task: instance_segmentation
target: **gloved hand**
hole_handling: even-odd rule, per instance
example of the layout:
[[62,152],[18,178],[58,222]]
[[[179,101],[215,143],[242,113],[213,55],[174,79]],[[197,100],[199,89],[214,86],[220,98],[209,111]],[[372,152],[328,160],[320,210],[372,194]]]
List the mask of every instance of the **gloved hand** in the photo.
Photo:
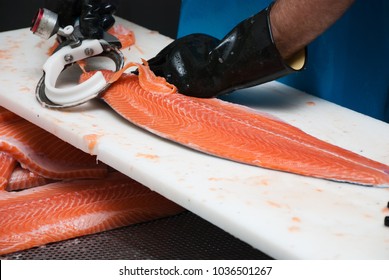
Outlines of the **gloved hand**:
[[167,81],[175,85],[182,94],[198,97],[214,97],[238,89],[252,86],[267,82],[296,71],[283,60],[272,39],[269,17],[270,7],[241,22],[221,40],[202,34],[192,34],[181,38],[174,41],[148,62],[151,69],[156,75],[165,77]]
[[46,7],[59,15],[59,24],[62,28],[68,25],[74,25],[75,20],[79,17],[80,23],[80,31],[84,37],[94,39],[99,39],[103,37],[103,32],[112,27],[115,22],[113,15],[117,8],[112,4],[105,2],[103,4],[101,0],[60,0],[58,1],[47,1]]

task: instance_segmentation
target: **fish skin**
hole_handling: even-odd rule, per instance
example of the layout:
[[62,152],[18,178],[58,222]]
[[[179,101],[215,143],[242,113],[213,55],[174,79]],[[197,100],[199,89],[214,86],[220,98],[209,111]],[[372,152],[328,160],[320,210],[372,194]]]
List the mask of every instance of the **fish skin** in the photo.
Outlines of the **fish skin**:
[[6,153],[2,152],[0,152],[0,191],[4,190],[8,184],[10,177],[11,177],[15,167],[17,165],[17,161]]
[[25,189],[27,189],[44,185],[54,182],[56,180],[45,178],[34,173],[26,169],[20,167],[16,167],[9,178],[7,186],[5,188],[6,191],[19,191]]
[[50,243],[107,230],[177,214],[185,210],[185,209],[155,192],[120,173],[114,172],[104,179],[94,179],[57,182],[43,186],[16,192],[0,192],[0,255],[6,254]]
[[[114,110],[130,122],[161,137],[173,141],[202,152],[241,163],[318,178],[369,186],[389,187],[389,166],[367,158],[314,137],[291,125],[268,114],[263,114],[241,105],[234,104],[214,98],[206,99],[191,97],[176,93],[167,94],[155,92],[154,88],[149,89],[143,79],[150,79],[149,71],[145,65],[139,65],[139,76],[131,74],[124,74],[102,95],[102,99]],[[109,72],[105,72],[107,79],[116,75]],[[82,80],[87,79],[92,73],[83,75]],[[145,70],[148,74],[142,75]]]
[[74,147],[55,136],[35,125],[21,118],[0,122],[0,150],[7,153],[20,163],[22,167],[27,169],[43,177],[53,179],[58,179],[95,178],[101,178],[106,176],[108,172],[106,165],[97,161],[95,156],[92,156]]

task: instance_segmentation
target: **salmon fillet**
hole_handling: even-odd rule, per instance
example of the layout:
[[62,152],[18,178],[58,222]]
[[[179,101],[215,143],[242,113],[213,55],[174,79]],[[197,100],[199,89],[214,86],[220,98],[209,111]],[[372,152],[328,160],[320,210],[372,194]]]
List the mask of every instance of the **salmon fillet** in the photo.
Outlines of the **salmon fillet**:
[[83,152],[37,126],[21,118],[17,118],[0,122],[0,151],[5,152],[21,164],[25,168],[41,176],[52,179],[101,178],[107,175],[107,166],[102,163],[97,163],[96,157]]
[[8,110],[3,107],[0,106],[0,122],[1,122],[14,119],[20,118],[19,116],[12,112]]
[[105,180],[82,180],[58,182],[18,192],[0,192],[0,255],[14,252],[45,244],[103,231],[132,224],[173,215],[185,210],[181,207],[122,174],[116,172],[110,174]]
[[15,167],[17,163],[17,162],[14,158],[3,152],[0,152],[0,191],[5,189],[7,185]]
[[[266,168],[319,178],[371,186],[389,186],[389,166],[375,161],[318,139],[287,123],[268,114],[264,114],[245,107],[217,99],[204,99],[186,96],[178,93],[160,77],[155,77],[146,65],[138,65],[139,75],[106,72],[105,74],[110,81],[118,80],[102,95],[102,99],[118,113],[132,123],[157,135],[202,152],[238,162]],[[82,75],[81,81],[87,79],[92,73]],[[135,65],[131,63],[129,67]]]
[[56,180],[45,178],[26,169],[20,167],[16,167],[13,171],[9,178],[8,182],[5,188],[6,191],[19,191],[25,189],[31,188],[48,184],[53,182]]

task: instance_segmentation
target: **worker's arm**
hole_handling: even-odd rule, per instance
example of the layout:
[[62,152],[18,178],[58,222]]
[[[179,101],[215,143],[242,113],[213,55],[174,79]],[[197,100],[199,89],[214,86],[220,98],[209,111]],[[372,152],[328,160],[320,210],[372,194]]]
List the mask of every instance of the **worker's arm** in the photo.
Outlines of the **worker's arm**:
[[274,4],[271,11],[270,16],[271,27],[275,43],[283,58],[289,57],[306,46],[322,33],[344,14],[344,13],[352,4],[355,0],[277,0]]
[[154,58],[149,61],[149,66],[157,75],[165,77],[167,81],[173,84],[185,95],[200,97],[213,97],[239,89],[264,83],[303,69],[305,65],[305,47],[338,19],[352,3],[352,0],[278,0],[272,5],[255,15],[241,22],[234,28],[221,40],[212,37],[204,34],[192,34],[176,40],[164,49]]

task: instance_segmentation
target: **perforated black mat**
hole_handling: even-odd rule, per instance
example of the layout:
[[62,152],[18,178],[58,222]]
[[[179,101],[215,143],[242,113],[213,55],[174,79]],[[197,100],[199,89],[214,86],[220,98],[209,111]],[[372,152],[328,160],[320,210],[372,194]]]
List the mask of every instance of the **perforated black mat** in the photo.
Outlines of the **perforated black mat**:
[[64,241],[7,255],[0,256],[0,259],[34,259],[38,260],[55,259],[75,259],[79,260],[84,259],[92,260],[103,259],[115,260],[120,259],[181,259],[185,260],[192,259],[204,260],[219,259],[271,259],[270,257],[243,242],[190,212],[186,212],[172,217],[152,221],[105,232]]

